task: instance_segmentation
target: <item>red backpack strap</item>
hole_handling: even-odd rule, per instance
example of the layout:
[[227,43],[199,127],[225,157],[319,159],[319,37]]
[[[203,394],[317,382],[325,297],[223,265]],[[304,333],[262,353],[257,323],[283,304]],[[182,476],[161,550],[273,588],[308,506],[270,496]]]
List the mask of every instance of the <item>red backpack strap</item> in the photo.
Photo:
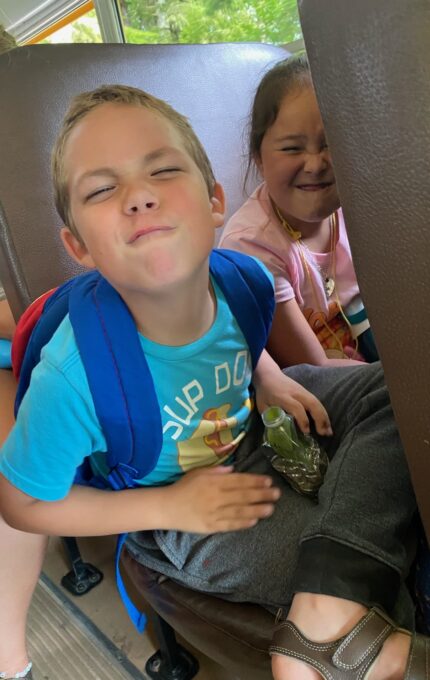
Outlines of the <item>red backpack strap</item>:
[[13,337],[11,354],[12,358],[12,367],[14,376],[18,380],[20,375],[21,367],[26,349],[28,343],[32,332],[37,322],[43,311],[47,299],[55,292],[56,288],[53,288],[40,296],[29,305],[22,315],[19,320]]

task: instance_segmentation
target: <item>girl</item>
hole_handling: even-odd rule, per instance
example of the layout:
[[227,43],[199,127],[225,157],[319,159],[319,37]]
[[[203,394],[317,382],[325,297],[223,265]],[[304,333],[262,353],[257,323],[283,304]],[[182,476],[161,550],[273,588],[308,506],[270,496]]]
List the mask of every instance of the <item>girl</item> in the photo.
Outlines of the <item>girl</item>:
[[12,315],[9,305],[6,299],[2,294],[3,290],[0,283],[0,338],[3,339],[11,340],[13,333],[15,329],[15,322]]
[[[356,359],[373,361],[377,358],[365,312],[362,305],[341,209],[330,155],[306,57],[302,55],[284,60],[276,65],[265,75],[256,92],[251,115],[247,177],[254,162],[264,181],[229,221],[223,233],[219,246],[244,251],[261,259],[274,275],[277,305],[268,349],[281,367],[301,363],[321,365],[349,365],[357,363]],[[360,338],[360,349],[354,338],[356,334],[367,330]]]

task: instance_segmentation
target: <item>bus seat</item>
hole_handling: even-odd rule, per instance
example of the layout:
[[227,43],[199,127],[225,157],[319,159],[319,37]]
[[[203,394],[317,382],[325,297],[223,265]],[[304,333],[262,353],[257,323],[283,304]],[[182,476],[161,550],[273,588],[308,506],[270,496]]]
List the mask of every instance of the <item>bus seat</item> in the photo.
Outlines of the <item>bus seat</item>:
[[[272,46],[242,43],[206,45],[38,45],[19,48],[0,57],[0,91],[2,95],[0,109],[0,267],[4,288],[16,319],[36,297],[79,271],[66,254],[59,239],[59,219],[55,212],[50,177],[50,153],[61,119],[73,95],[105,83],[122,83],[140,87],[166,100],[188,117],[204,145],[214,166],[216,176],[226,190],[230,215],[243,201],[242,137],[255,88],[266,69],[287,55],[283,49]],[[148,662],[148,672],[163,678],[192,678],[195,671],[193,663],[176,644],[172,626],[193,644],[237,675],[250,680],[268,680],[271,676],[267,650],[274,618],[261,607],[231,603],[185,589],[140,566],[125,554],[124,563],[145,600],[164,618],[155,618],[155,626],[159,634],[160,654]]]
[[415,584],[418,605],[417,624],[428,634],[430,630],[430,439],[428,408],[430,401],[430,316],[428,312],[430,289],[430,191],[430,3],[424,0],[407,3],[402,0],[362,0],[358,3],[333,0],[317,3],[312,0],[298,0],[301,22],[312,74],[332,156],[358,279],[383,366],[394,412],[407,459],[425,533],[420,539]]
[[358,3],[330,0],[319,3],[309,0],[299,0],[299,6],[303,32],[313,78],[332,155],[356,271],[382,362],[396,419],[408,461],[424,527],[430,540],[430,437],[428,407],[430,400],[430,316],[428,311],[430,292],[430,191],[430,3],[423,0],[407,3],[402,0],[362,0]]

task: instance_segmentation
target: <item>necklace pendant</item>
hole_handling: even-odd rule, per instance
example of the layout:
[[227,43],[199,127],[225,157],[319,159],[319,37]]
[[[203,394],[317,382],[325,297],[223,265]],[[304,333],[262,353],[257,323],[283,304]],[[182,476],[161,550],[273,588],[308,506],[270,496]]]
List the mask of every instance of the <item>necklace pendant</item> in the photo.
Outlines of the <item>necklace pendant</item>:
[[333,293],[335,289],[335,282],[333,278],[329,277],[327,277],[324,282],[324,286],[326,297],[328,300],[330,298]]

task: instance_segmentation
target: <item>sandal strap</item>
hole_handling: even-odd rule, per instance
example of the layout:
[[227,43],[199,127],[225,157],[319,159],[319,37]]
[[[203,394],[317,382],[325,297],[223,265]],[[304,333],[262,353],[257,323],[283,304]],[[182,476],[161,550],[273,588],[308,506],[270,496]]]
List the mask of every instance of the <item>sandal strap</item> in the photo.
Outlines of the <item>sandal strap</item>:
[[411,644],[405,677],[405,680],[430,680],[430,639],[420,635],[414,635],[412,638]]
[[333,662],[335,666],[346,670],[358,668],[364,659],[370,658],[373,660],[381,648],[384,642],[396,627],[393,621],[383,612],[373,607],[356,625],[349,634],[344,637],[333,657]]
[[[272,654],[281,654],[301,660],[313,667],[320,673],[325,680],[362,680],[379,652],[384,642],[396,627],[393,621],[380,610],[373,608],[356,624],[349,634],[335,641],[326,643],[318,643],[308,640],[291,621],[285,621],[276,628],[269,651]],[[421,677],[415,679],[411,676],[410,680],[421,680]]]

